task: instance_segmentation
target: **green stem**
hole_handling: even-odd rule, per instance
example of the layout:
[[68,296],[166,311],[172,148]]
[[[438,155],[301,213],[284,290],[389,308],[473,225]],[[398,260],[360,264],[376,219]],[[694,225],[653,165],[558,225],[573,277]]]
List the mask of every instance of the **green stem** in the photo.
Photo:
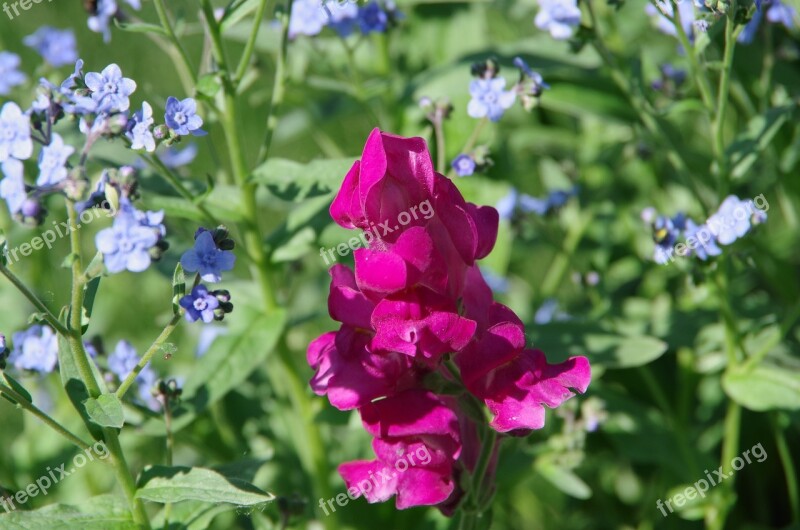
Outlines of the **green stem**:
[[486,474],[498,440],[497,432],[493,429],[486,427],[486,431],[482,441],[482,448],[471,479],[471,487],[462,509],[462,518],[460,522],[460,528],[467,530],[475,528],[485,509],[486,493],[484,490]]
[[703,68],[698,59],[695,48],[690,41],[684,29],[679,8],[674,9],[674,17],[673,21],[679,40],[689,59],[689,66],[690,74],[694,80],[700,93],[702,101],[709,112],[714,113],[715,106],[712,94],[712,88]]
[[[77,229],[77,214],[74,205],[71,201],[66,201],[70,227],[70,241],[72,257],[72,287],[70,313],[70,331],[68,341],[82,381],[86,387],[90,397],[96,398],[103,392],[94,375],[88,355],[83,345],[81,320],[84,294],[82,255],[80,240],[80,233]],[[136,499],[136,485],[127,463],[119,441],[118,430],[111,428],[103,428],[102,433],[118,480],[122,486],[130,507],[135,522],[146,530],[150,530],[149,520],[141,500]]]
[[563,280],[569,267],[570,260],[573,255],[585,232],[591,224],[592,219],[591,215],[582,215],[579,222],[571,224],[569,229],[564,238],[564,242],[562,250],[554,258],[541,284],[540,292],[542,299],[549,298],[553,296]]
[[196,195],[187,189],[180,181],[177,175],[169,168],[155,155],[147,154],[142,157],[153,169],[158,171],[161,176],[185,199],[197,208],[198,211],[205,216],[210,223],[215,226],[221,224],[211,212],[202,204],[196,203]]
[[[172,413],[170,403],[170,394],[165,392],[161,394],[164,401],[164,415],[166,431],[166,466],[171,467],[173,463],[174,436],[172,430]],[[169,520],[171,513],[172,503],[166,503],[164,509],[164,530],[169,530]]]
[[772,414],[771,419],[776,444],[784,471],[787,488],[787,494],[789,498],[794,523],[800,523],[800,494],[798,488],[798,484],[794,462],[783,431],[776,416]]
[[131,372],[127,376],[115,393],[117,398],[121,400],[132,385],[140,372],[144,369],[155,354],[161,347],[175,329],[180,322],[181,318],[180,312],[172,316],[173,317],[157,338],[145,353]]
[[245,48],[241,57],[233,79],[233,84],[238,87],[241,80],[245,74],[255,48],[256,41],[266,8],[267,0],[260,0],[255,15],[251,32],[245,46]]
[[434,132],[435,132],[437,161],[436,170],[440,173],[444,173],[446,160],[445,157],[445,140],[443,128],[443,118],[437,109],[435,118],[433,121]]
[[[461,151],[461,153],[469,153],[473,149],[479,138],[482,132],[485,127],[489,122],[488,118],[481,118],[478,122],[473,130],[472,134],[470,136]],[[451,178],[455,177],[455,169],[451,169],[447,174],[448,178]]]
[[170,41],[178,52],[182,60],[183,65],[190,74],[193,81],[197,81],[197,74],[182,44],[175,33],[165,8],[163,0],[153,0],[156,11],[162,27],[166,32]]
[[279,20],[281,28],[278,53],[276,59],[273,86],[266,125],[265,138],[258,156],[257,162],[258,166],[267,160],[278,121],[277,114],[283,102],[287,77],[286,63],[287,63],[289,18],[294,0],[286,0],[285,10],[280,16]]
[[724,125],[729,99],[732,66],[736,41],[734,35],[735,24],[734,17],[736,10],[736,0],[732,0],[726,17],[725,36],[725,46],[722,63],[722,72],[717,96],[718,108],[714,120],[714,149],[717,158],[720,194],[720,198],[726,196],[728,191],[727,160],[725,154]]
[[[724,484],[725,487],[732,491],[734,487],[735,475],[731,467],[733,459],[736,458],[739,451],[739,440],[741,421],[741,408],[735,401],[729,401],[724,423],[724,435],[722,449],[722,454],[720,462],[723,472],[729,476],[728,480]],[[726,518],[731,507],[727,500],[725,505],[716,507],[717,512],[716,517],[712,518],[708,522],[708,526],[709,530],[724,530]]]
[[91,451],[91,446],[74,434],[22,396],[10,387],[0,383],[0,393],[13,399],[22,409],[26,410],[35,416],[45,424],[75,445],[81,449],[87,451]]
[[69,331],[58,319],[30,289],[12,272],[4,265],[0,261],[0,272],[26,297],[48,323],[52,327],[60,334],[65,337],[69,336]]

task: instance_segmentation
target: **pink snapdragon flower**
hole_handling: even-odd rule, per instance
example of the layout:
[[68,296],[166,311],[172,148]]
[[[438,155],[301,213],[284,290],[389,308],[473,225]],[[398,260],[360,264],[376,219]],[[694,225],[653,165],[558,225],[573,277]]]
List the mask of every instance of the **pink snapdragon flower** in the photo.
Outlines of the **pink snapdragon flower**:
[[421,389],[413,389],[363,407],[360,411],[365,430],[374,437],[372,446],[377,458],[370,461],[362,460],[341,464],[338,469],[349,490],[359,496],[364,495],[370,503],[383,502],[395,495],[397,509],[426,505],[436,505],[447,500],[455,489],[453,470],[461,451],[459,422],[451,400],[439,397],[432,393]]
[[548,364],[544,353],[539,350],[525,349],[525,338],[523,324],[512,310],[496,302],[490,309],[490,326],[481,338],[455,357],[464,383],[470,392],[484,401],[494,417],[490,424],[496,431],[516,435],[524,435],[535,429],[543,428],[545,420],[545,406],[555,408],[574,395],[573,389],[580,393],[585,392],[591,379],[590,362],[584,357],[573,357],[560,364]]

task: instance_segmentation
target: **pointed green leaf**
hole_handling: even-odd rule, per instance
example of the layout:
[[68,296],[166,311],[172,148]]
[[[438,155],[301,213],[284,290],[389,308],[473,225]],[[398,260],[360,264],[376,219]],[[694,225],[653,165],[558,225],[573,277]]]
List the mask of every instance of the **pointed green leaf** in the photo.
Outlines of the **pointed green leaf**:
[[243,480],[228,478],[213,470],[204,468],[153,466],[146,469],[139,478],[137,497],[144,500],[161,503],[176,503],[184,501],[200,501],[213,504],[227,503],[239,506],[252,506],[270,502],[275,499],[274,495],[263,491]]
[[86,410],[90,418],[98,425],[105,427],[121,428],[124,424],[124,415],[122,405],[119,399],[113,394],[104,394],[95,399],[90,397],[85,403]]
[[179,303],[181,299],[185,296],[185,274],[182,265],[178,263],[174,271],[172,284],[173,290],[173,314],[177,315],[181,310]]
[[750,370],[744,371],[734,371],[724,374],[722,381],[723,388],[729,397],[744,407],[754,411],[764,411],[776,409],[793,410],[800,410],[800,372],[787,367],[780,367],[762,364]]

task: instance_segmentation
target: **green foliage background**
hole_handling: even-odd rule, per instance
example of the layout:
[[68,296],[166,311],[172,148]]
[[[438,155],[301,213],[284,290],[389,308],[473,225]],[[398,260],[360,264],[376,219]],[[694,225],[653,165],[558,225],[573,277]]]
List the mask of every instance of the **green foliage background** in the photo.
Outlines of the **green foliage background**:
[[[218,468],[279,496],[282,500],[254,510],[202,509],[192,501],[172,508],[217,516],[208,528],[280,528],[282,511],[292,513],[288,528],[445,529],[450,522],[432,509],[395,510],[391,501],[377,506],[356,500],[327,519],[316,507],[319,496],[345,492],[334,466],[346,460],[371,457],[370,442],[355,413],[338,412],[305,388],[299,401],[296,389],[310,378],[304,348],[317,334],[333,328],[326,307],[328,278],[318,250],[347,240],[349,234],[331,223],[326,210],[349,162],[357,158],[371,128],[434,140],[418,99],[450,97],[455,111],[445,125],[447,161],[458,155],[477,122],[466,115],[471,63],[494,56],[510,83],[516,79],[511,60],[522,55],[552,87],[531,114],[517,106],[481,133],[495,163],[486,174],[456,180],[468,200],[493,205],[513,187],[535,196],[579,183],[580,195],[554,216],[519,218],[502,224],[497,247],[484,266],[510,281],[509,293],[498,296],[528,323],[529,340],[555,362],[575,353],[590,357],[594,383],[531,436],[503,443],[491,527],[499,529],[632,529],[713,528],[715,513],[730,506],[726,529],[800,528],[787,480],[800,460],[800,328],[796,323],[799,308],[800,70],[798,35],[776,27],[750,46],[736,46],[728,114],[723,129],[732,178],[722,187],[716,178],[708,115],[690,79],[674,99],[648,89],[662,61],[687,62],[676,53],[676,39],[657,33],[639,2],[627,1],[619,9],[595,1],[601,31],[628,92],[617,85],[590,40],[578,53],[533,26],[534,0],[489,2],[398,2],[406,17],[396,30],[347,41],[352,53],[330,29],[314,39],[298,38],[289,47],[286,95],[271,156],[305,163],[320,159],[348,160],[290,170],[275,159],[253,175],[262,186],[257,206],[270,212],[263,227],[284,312],[264,315],[243,259],[228,283],[236,304],[228,335],[201,361],[194,356],[200,325],[182,325],[169,340],[171,359],[157,354],[153,365],[161,375],[182,378],[220,399],[209,406],[189,400],[199,415],[176,433],[175,464]],[[70,70],[44,71],[39,56],[20,41],[42,24],[73,28],[89,72],[113,62],[138,83],[131,107],[147,99],[159,113],[167,96],[197,96],[193,87],[183,87],[174,59],[162,49],[158,35],[115,30],[109,46],[86,28],[86,14],[79,2],[39,3],[12,21],[0,15],[0,48],[18,53],[32,82],[42,74],[61,80]],[[170,252],[144,275],[126,273],[102,279],[89,334],[103,336],[107,347],[126,338],[142,353],[171,317],[171,272],[201,219],[154,172],[143,171],[143,206],[166,211]],[[709,265],[685,258],[663,267],[653,263],[651,233],[638,216],[649,205],[669,216],[681,211],[703,220],[724,198],[723,187],[745,199],[762,194],[769,203],[768,221]],[[0,486],[15,492],[75,453],[45,427],[4,401],[0,406]],[[207,104],[201,111],[211,135],[198,141],[199,157],[182,172],[198,194],[209,176],[216,184],[206,204],[231,225],[241,220],[241,196],[232,180],[219,116]],[[243,120],[236,125],[250,165],[261,145],[273,80],[279,33],[266,17],[245,91],[236,99]],[[692,503],[665,519],[655,504],[719,467],[728,410],[743,405],[734,455],[760,443],[770,457],[749,465],[699,503]],[[67,240],[52,251],[38,251],[14,268],[52,308],[68,303]],[[133,470],[164,461],[163,422],[131,409],[122,439]],[[114,490],[115,480],[100,464],[92,464],[25,508],[38,508],[55,502],[77,504]],[[55,376],[21,378],[38,404],[77,432],[82,428]],[[196,1],[174,0],[168,4],[190,58],[206,54]],[[9,334],[25,326],[31,308],[7,282],[0,282],[0,331]],[[704,70],[716,87],[723,45],[723,20],[709,28]],[[602,400],[608,416],[595,433],[581,429],[579,407],[588,399]],[[535,309],[553,296],[573,320],[533,325]],[[726,324],[754,362],[745,370],[730,365],[726,354]],[[253,14],[225,33],[230,57],[239,57]],[[9,240],[19,245],[38,232],[12,225],[5,209],[0,216]],[[99,156],[121,164],[134,156],[119,145],[103,145]],[[658,128],[645,128],[633,100],[645,98]],[[83,229],[84,253],[93,254],[93,232],[106,225],[99,221]],[[30,84],[11,95],[24,109],[34,97]],[[597,286],[576,285],[572,275],[599,272]],[[686,161],[687,171],[678,173],[668,159],[671,148]],[[137,16],[156,24],[153,6],[147,1]],[[49,220],[66,218],[55,199]],[[284,317],[287,333],[276,339]],[[206,528],[201,517],[192,528]]]

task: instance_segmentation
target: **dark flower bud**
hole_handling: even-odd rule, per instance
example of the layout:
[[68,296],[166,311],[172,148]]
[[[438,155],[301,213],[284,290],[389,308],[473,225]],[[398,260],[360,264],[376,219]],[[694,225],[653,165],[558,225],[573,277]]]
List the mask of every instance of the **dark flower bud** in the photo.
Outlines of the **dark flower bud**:
[[500,66],[496,60],[491,58],[485,61],[473,63],[471,66],[471,74],[475,77],[486,79],[491,79],[497,76],[500,70]]
[[220,290],[216,290],[212,292],[212,295],[216,297],[220,302],[225,303],[230,302],[231,298],[229,291],[222,289]]

